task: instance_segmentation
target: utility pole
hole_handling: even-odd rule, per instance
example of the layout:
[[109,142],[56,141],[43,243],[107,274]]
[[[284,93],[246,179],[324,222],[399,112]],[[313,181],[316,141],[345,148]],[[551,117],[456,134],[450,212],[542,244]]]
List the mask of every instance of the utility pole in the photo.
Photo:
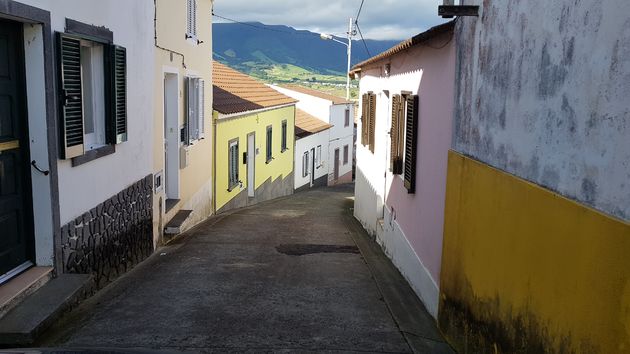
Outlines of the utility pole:
[[351,56],[352,38],[354,34],[353,18],[351,16],[349,20],[349,25],[347,35],[348,33],[347,59],[347,66],[346,77],[347,81],[346,86],[346,100],[350,100],[350,78],[349,74],[351,69]]

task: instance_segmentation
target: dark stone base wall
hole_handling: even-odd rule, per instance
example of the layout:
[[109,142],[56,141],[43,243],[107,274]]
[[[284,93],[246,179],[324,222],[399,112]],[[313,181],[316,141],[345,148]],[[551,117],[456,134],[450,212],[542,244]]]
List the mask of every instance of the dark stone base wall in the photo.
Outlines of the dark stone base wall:
[[61,234],[64,273],[93,274],[98,288],[124,273],[149,256],[153,251],[152,218],[152,203],[153,177],[149,175],[121,192],[62,227]]

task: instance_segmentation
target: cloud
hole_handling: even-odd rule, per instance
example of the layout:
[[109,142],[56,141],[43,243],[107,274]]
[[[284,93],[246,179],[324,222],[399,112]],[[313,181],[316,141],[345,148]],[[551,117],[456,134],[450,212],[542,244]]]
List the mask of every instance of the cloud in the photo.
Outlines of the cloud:
[[[214,7],[214,12],[219,15],[239,21],[246,22],[254,21],[272,25],[286,25],[294,28],[345,36],[348,25],[348,17],[355,17],[362,0],[266,0],[262,1],[242,0],[215,0]],[[437,14],[437,8],[441,1],[437,0],[365,0],[359,20],[360,29],[366,39],[392,39],[399,40],[408,38],[444,21]]]

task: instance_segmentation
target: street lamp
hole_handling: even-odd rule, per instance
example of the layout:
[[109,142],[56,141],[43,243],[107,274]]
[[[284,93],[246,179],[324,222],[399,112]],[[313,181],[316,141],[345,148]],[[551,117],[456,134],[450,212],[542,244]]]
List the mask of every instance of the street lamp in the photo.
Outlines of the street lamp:
[[338,43],[345,45],[347,48],[347,61],[346,84],[346,100],[350,100],[350,79],[349,74],[351,66],[351,52],[353,31],[353,25],[352,18],[350,18],[349,22],[347,43],[346,43],[335,38],[332,35],[323,33],[319,35],[322,40],[331,40]]

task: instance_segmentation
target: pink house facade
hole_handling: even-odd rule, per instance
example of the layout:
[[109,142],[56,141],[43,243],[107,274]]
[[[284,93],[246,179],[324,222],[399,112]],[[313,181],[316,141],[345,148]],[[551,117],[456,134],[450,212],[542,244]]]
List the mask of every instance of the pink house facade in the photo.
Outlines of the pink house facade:
[[[433,28],[399,44],[385,52],[354,66],[350,74],[360,77],[360,98],[371,97],[371,106],[359,103],[361,120],[358,125],[357,137],[365,136],[365,141],[358,139],[356,153],[357,159],[354,215],[377,241],[410,284],[432,316],[437,317],[442,246],[448,151],[451,146],[456,52],[452,21]],[[395,115],[392,109],[401,98],[406,102],[402,122],[400,145],[405,150],[401,158],[403,162],[402,173],[392,168],[393,133],[392,121]],[[412,130],[407,122],[415,116],[415,126]],[[367,116],[374,114],[373,123],[368,123]],[[416,146],[412,154],[405,146]],[[367,106],[373,113],[365,112]]]

